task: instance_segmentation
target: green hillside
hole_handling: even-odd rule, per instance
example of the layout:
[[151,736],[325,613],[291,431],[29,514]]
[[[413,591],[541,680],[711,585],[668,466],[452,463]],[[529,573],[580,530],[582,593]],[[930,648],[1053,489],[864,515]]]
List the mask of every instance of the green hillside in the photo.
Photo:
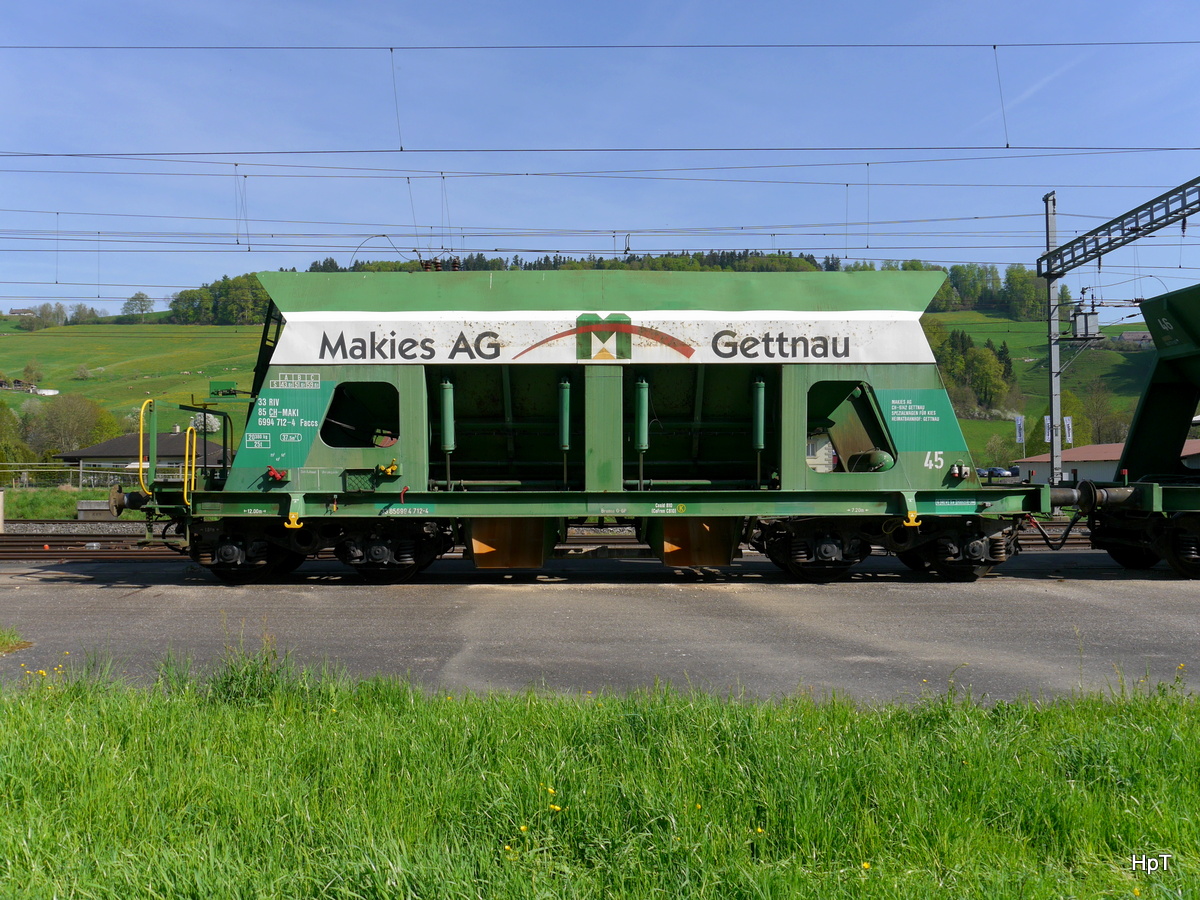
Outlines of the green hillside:
[[[978,346],[991,339],[997,347],[1007,342],[1013,361],[1018,383],[1025,396],[1024,412],[1028,432],[1035,427],[1040,434],[1042,417],[1048,404],[1049,391],[1048,356],[1046,325],[1041,322],[1018,322],[995,314],[975,311],[937,313],[933,316],[948,330],[959,329],[967,332]],[[1062,379],[1063,389],[1082,397],[1093,382],[1101,379],[1113,394],[1113,406],[1127,418],[1131,418],[1143,385],[1156,356],[1152,351],[1120,351],[1092,348],[1077,351],[1073,345],[1065,342],[1062,346],[1062,362],[1066,365]],[[973,456],[980,457],[989,438],[995,435],[1012,439],[1015,425],[1009,420],[960,420]],[[1101,327],[1107,336],[1115,338],[1122,332],[1144,330],[1144,324],[1136,319],[1125,323]]]
[[[9,379],[22,377],[27,364],[43,373],[37,382],[40,388],[83,394],[111,411],[119,420],[138,408],[146,398],[184,403],[207,395],[209,379],[236,380],[239,386],[249,390],[262,326],[80,325],[12,333],[0,332],[0,371]],[[27,394],[0,390],[0,398],[16,410],[30,398]],[[186,416],[181,413],[162,424],[186,421]]]

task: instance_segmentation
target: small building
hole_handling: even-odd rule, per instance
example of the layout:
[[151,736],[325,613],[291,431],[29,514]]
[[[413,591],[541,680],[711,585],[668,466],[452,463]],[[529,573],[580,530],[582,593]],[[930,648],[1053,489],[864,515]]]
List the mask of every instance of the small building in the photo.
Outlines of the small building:
[[1140,349],[1152,349],[1154,345],[1153,339],[1149,331],[1127,331],[1121,333],[1117,339],[1118,341],[1135,345]]
[[[1062,458],[1063,478],[1068,481],[1113,481],[1117,479],[1117,469],[1124,447],[1124,443],[1109,443],[1077,446],[1063,449]],[[1050,454],[1048,452],[1016,460],[1025,478],[1032,472],[1031,482],[1039,484],[1048,483],[1050,468]],[[1182,460],[1185,466],[1200,470],[1200,440],[1193,439],[1185,442]]]
[[34,310],[25,308],[10,308],[9,315],[11,316],[34,317],[37,315]]

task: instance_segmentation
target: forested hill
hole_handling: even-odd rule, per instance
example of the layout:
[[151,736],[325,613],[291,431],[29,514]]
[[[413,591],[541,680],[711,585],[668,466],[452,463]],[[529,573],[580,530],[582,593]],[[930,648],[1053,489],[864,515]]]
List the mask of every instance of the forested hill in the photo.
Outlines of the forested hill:
[[[448,259],[396,262],[360,262],[343,269],[333,258],[312,262],[307,272],[419,271],[432,268],[471,271],[586,269],[662,271],[743,271],[747,272],[826,271],[860,271],[876,269],[875,263],[845,261],[832,255],[820,261],[810,254],[770,253],[759,251],[710,251],[704,252],[640,256],[632,253],[616,260],[591,256],[579,259],[556,255],[529,259],[488,257],[478,253]],[[1022,265],[1008,265],[1002,279],[995,265],[965,264],[945,268],[915,260],[885,262],[879,267],[884,270],[945,270],[949,276],[930,304],[930,312],[969,310],[992,311],[1017,320],[1035,321],[1045,314],[1045,282]],[[215,282],[176,293],[169,301],[170,314],[161,320],[170,324],[244,325],[263,321],[269,299],[252,273],[234,277],[225,276]],[[1060,292],[1060,301],[1071,299],[1064,286]]]

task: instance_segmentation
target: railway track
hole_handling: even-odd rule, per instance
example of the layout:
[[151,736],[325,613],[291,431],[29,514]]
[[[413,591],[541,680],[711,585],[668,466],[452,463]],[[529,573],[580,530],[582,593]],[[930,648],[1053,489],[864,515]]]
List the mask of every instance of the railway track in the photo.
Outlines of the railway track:
[[79,533],[70,534],[52,533],[6,534],[0,535],[0,560],[85,560],[89,561],[179,558],[177,553],[161,542],[140,543],[141,539],[138,535]]
[[[121,561],[179,559],[180,555],[160,540],[146,541],[142,532],[113,533],[84,530],[87,523],[41,520],[22,523],[29,526],[43,526],[48,530],[0,534],[0,561],[51,561],[68,560],[91,561]],[[573,533],[567,541],[558,545],[554,555],[559,558],[638,558],[651,556],[650,550],[630,532]],[[1026,530],[1021,537],[1022,552],[1050,551],[1037,531]],[[1062,549],[1085,550],[1090,546],[1086,531],[1073,531]],[[1059,540],[1062,528],[1052,528],[1046,530],[1053,540]],[[460,550],[445,555],[449,558],[461,558]],[[78,530],[63,532],[65,526],[81,526]],[[324,553],[321,558],[333,558],[332,553]]]

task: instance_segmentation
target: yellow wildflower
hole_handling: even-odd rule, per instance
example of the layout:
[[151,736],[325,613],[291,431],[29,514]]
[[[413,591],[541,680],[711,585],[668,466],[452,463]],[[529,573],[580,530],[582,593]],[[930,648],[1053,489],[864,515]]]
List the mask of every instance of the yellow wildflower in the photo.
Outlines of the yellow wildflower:
[[554,811],[561,811],[561,807],[557,805],[551,804],[550,803],[549,808]]
[[523,832],[527,832],[528,830],[528,826],[526,825],[521,825],[520,827],[520,831]]
[[863,861],[862,866],[863,870],[868,870],[871,868],[871,864],[868,862]]

